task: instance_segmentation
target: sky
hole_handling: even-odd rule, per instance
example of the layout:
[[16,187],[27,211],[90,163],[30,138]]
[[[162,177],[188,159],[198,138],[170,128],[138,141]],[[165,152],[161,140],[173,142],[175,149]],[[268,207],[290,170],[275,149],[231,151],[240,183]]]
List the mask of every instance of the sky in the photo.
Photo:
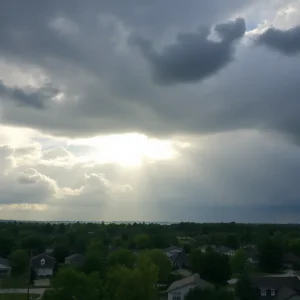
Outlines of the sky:
[[0,219],[32,220],[131,221],[261,222],[284,223],[300,222],[300,84],[300,0],[185,0],[138,0],[85,0],[58,0],[40,1],[2,0],[1,5],[6,14],[0,18]]

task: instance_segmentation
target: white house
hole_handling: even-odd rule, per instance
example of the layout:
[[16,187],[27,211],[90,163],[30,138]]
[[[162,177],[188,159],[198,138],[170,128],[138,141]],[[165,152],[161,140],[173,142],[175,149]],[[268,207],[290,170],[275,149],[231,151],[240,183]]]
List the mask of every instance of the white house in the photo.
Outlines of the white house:
[[44,253],[36,256],[32,257],[31,262],[31,267],[34,271],[36,275],[38,278],[43,277],[52,277],[54,272],[55,264],[56,263],[54,258]]
[[11,268],[10,263],[8,259],[0,258],[0,278],[2,278],[10,275],[11,273]]
[[163,250],[165,254],[169,257],[170,257],[174,254],[176,253],[180,253],[183,252],[183,248],[175,246],[171,246],[167,248],[166,248]]
[[204,288],[210,285],[207,281],[202,280],[198,274],[195,274],[190,276],[174,282],[171,284],[167,291],[168,293],[168,300],[184,300],[185,297],[190,290],[196,287],[203,288]]
[[224,246],[220,246],[222,247],[219,247],[217,251],[222,254],[228,255],[229,256],[233,256],[235,254],[235,250],[229,248]]

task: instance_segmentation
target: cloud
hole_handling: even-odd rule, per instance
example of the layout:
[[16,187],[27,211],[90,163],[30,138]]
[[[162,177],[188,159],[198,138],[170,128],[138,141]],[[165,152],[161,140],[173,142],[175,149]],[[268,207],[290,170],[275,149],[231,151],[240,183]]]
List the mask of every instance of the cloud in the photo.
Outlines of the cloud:
[[42,109],[46,107],[52,99],[55,96],[59,93],[59,90],[55,88],[48,84],[42,87],[37,90],[33,90],[31,89],[27,91],[19,88],[12,88],[5,85],[0,80],[0,97],[5,100],[13,101],[18,105],[30,107],[37,109]]
[[[38,1],[29,6],[24,2],[18,3],[18,10],[13,9],[16,1],[5,0],[1,2],[4,10],[12,13],[0,19],[0,122],[0,214],[1,218],[97,220],[176,220],[219,221],[243,220],[278,221],[299,218],[298,198],[300,121],[299,84],[300,61],[296,55],[282,55],[279,60],[277,51],[270,51],[264,47],[252,47],[248,41],[270,25],[283,31],[299,25],[299,0],[260,1],[238,0],[184,1],[178,0],[128,1],[120,3],[109,1],[52,0],[49,5]],[[141,52],[128,43],[128,36],[142,36],[139,42]],[[134,167],[119,163],[127,159],[142,163]],[[132,135],[141,136],[149,142],[127,138]],[[182,141],[186,142],[190,147],[175,146]],[[112,138],[116,139],[114,143],[98,142]],[[247,24],[248,36],[244,37],[245,25],[243,19]],[[169,150],[176,151],[176,156],[169,155]]]
[[234,46],[234,42],[242,38],[245,33],[246,29],[245,21],[240,18],[230,22],[216,25],[214,29],[218,34],[222,41],[214,41],[208,38],[210,33],[209,28],[201,28],[195,33],[184,33],[178,34],[176,43],[164,47],[161,53],[158,53],[153,47],[152,43],[142,38],[133,37],[131,42],[137,45],[153,70],[154,75],[154,79],[157,83],[166,84],[200,81],[216,73],[230,62],[233,58]]
[[271,49],[279,52],[285,55],[291,56],[292,55],[296,55],[300,53],[300,26],[296,26],[287,30],[282,29],[278,29],[273,27],[269,28],[257,37],[256,44],[263,45]]

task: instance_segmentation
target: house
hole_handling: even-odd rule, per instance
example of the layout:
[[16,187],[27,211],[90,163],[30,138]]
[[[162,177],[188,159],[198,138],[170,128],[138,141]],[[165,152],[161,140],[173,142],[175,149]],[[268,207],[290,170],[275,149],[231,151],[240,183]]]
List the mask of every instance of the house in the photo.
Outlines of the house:
[[188,292],[195,287],[204,288],[210,285],[207,281],[202,280],[198,274],[194,274],[190,276],[174,282],[171,284],[167,291],[168,295],[168,300],[184,300],[185,297]]
[[283,262],[284,267],[292,270],[296,271],[300,270],[300,257],[297,256],[291,253],[288,253],[284,255]]
[[44,253],[42,254],[37,255],[31,258],[31,267],[38,278],[43,277],[52,277],[54,272],[54,267],[55,269],[56,262],[54,258]]
[[181,269],[187,267],[188,263],[188,257],[186,253],[184,252],[176,252],[169,256],[169,260],[171,261],[173,268],[177,269]]
[[258,251],[254,248],[244,248],[243,250],[246,252],[247,256],[247,261],[250,263],[254,264],[258,264],[259,262],[259,256]]
[[203,246],[199,247],[201,248],[197,248],[201,250],[201,252],[205,253],[211,251],[215,251],[217,252],[218,250],[216,246],[214,245],[207,245]]
[[224,246],[219,246],[221,247],[217,248],[217,252],[218,252],[222,254],[228,255],[229,256],[233,256],[235,254],[235,250],[229,248]]
[[300,300],[300,282],[299,278],[295,276],[293,277],[278,277],[267,276],[263,277],[251,277],[251,283],[257,294],[257,299],[260,300]]
[[166,248],[163,250],[165,254],[169,257],[173,255],[175,253],[185,252],[183,250],[183,248],[175,246],[171,246],[167,248]]
[[71,255],[65,258],[65,264],[70,265],[74,267],[78,267],[82,265],[83,265],[83,264],[85,260],[85,256],[81,254],[77,253],[72,255]]
[[2,278],[10,275],[11,273],[11,268],[9,260],[4,258],[0,258],[0,278]]

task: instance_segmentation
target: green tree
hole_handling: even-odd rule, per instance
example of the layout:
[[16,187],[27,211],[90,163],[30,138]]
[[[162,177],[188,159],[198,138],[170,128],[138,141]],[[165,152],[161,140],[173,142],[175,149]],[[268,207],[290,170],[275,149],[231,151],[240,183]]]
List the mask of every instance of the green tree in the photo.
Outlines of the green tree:
[[229,290],[226,288],[220,288],[216,290],[214,294],[214,300],[234,300],[236,299],[235,296],[234,292]]
[[190,263],[191,268],[194,273],[200,274],[202,269],[203,261],[204,257],[204,253],[199,249],[197,249],[193,251],[189,257]]
[[86,274],[90,274],[94,272],[98,272],[100,274],[101,278],[104,277],[106,270],[106,258],[103,252],[97,251],[99,252],[93,251],[91,251],[87,253],[86,256],[83,266],[82,265],[81,270],[85,272]]
[[300,256],[300,241],[297,239],[292,239],[294,240],[290,240],[287,247],[290,252],[298,256]]
[[12,275],[15,276],[21,275],[25,273],[28,268],[29,259],[28,252],[25,250],[19,249],[14,251],[10,254],[9,259],[11,263],[12,271]]
[[193,272],[197,273],[204,279],[217,285],[220,285],[225,283],[230,279],[231,275],[231,270],[228,256],[212,251],[210,252],[203,253],[199,250],[195,250],[191,255],[191,267]]
[[61,268],[58,272],[52,283],[53,289],[49,292],[44,295],[44,300],[67,300],[71,299],[82,300],[99,300],[103,299],[102,291],[102,283],[99,277],[99,273],[92,273],[88,275],[70,268]]
[[0,256],[2,257],[6,257],[11,253],[14,243],[13,238],[9,236],[6,234],[1,234],[0,237]]
[[189,243],[185,243],[184,242],[183,247],[184,252],[188,254],[189,253],[190,253],[192,248],[190,244]]
[[214,300],[215,293],[213,289],[211,288],[207,288],[201,289],[203,288],[195,287],[197,288],[190,289],[186,296],[185,296],[184,300]]
[[21,240],[21,245],[22,249],[27,249],[28,251],[32,251],[37,254],[40,253],[44,252],[45,248],[45,244],[43,238],[39,235],[30,235]]
[[232,234],[228,234],[226,238],[224,243],[225,245],[226,246],[230,248],[235,250],[239,248],[239,241],[236,235]]
[[270,238],[268,238],[260,244],[258,248],[260,264],[261,269],[267,271],[271,272],[275,272],[281,269],[282,265],[283,258],[284,252],[282,245],[279,243]]
[[129,268],[131,268],[133,267],[136,260],[136,256],[133,253],[133,252],[127,249],[121,249],[114,252],[108,256],[108,262],[110,267],[115,267],[119,265],[121,266],[125,266]]
[[141,235],[137,235],[134,240],[135,242],[135,244],[138,249],[147,249],[151,248],[152,244],[151,246],[151,239],[149,235],[145,234],[139,234]]
[[115,268],[111,268],[106,279],[105,292],[105,300],[137,300],[141,299],[146,300],[152,300],[157,299],[157,291],[155,287],[158,279],[158,268],[152,262],[149,258],[145,257],[140,257],[138,260],[137,265],[133,270],[124,266],[120,266]]
[[257,297],[256,293],[251,284],[250,278],[246,272],[243,272],[235,287],[235,292],[238,299],[243,300],[255,300]]
[[65,242],[60,242],[56,244],[54,248],[53,255],[57,262],[59,263],[63,263],[65,259],[70,253],[70,249],[69,245]]
[[233,272],[241,274],[244,270],[247,262],[248,257],[246,251],[242,249],[240,249],[236,251],[233,257],[231,257],[230,262],[231,267]]
[[172,270],[172,265],[170,261],[166,255],[162,250],[157,249],[153,249],[151,250],[147,250],[140,255],[145,255],[150,258],[153,263],[158,267],[159,273],[158,278],[159,276],[159,282],[163,282],[164,283],[168,281],[168,278]]

